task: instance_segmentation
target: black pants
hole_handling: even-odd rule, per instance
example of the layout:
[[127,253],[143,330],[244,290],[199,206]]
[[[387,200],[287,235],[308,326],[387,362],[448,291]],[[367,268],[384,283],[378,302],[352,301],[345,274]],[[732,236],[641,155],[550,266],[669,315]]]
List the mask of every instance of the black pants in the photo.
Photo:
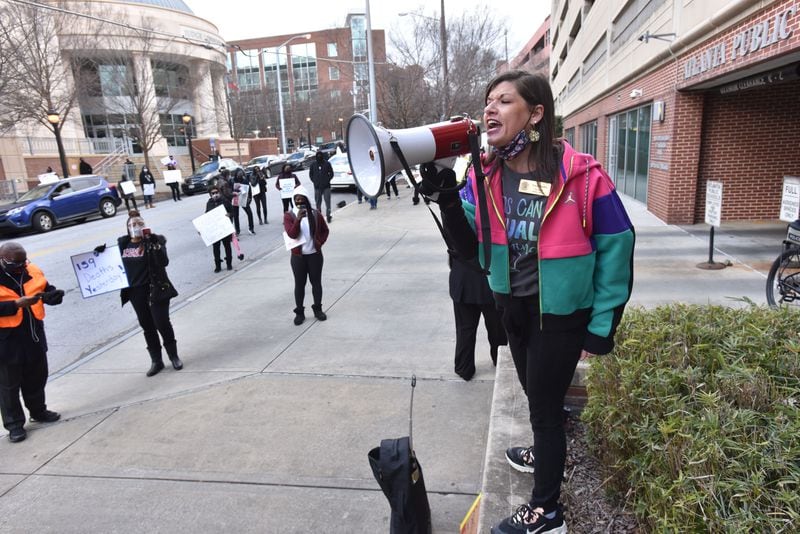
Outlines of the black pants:
[[315,199],[316,207],[317,211],[321,212],[321,206],[323,197],[326,205],[326,216],[330,219],[331,211],[331,187],[326,188],[317,190],[315,188]]
[[564,399],[579,360],[586,335],[587,322],[564,330],[541,330],[537,296],[499,300],[503,322],[509,341],[509,345],[519,378],[527,395],[534,442],[534,483],[531,502],[532,507],[543,507],[546,513],[555,509],[558,502],[566,455],[566,441],[563,412]]
[[[248,227],[251,232],[254,232],[254,222],[252,209],[249,205],[241,206],[241,208],[247,216],[248,222]],[[236,229],[239,233],[238,217],[237,216],[237,220]],[[237,214],[238,216],[238,209]]]
[[153,361],[162,361],[162,344],[168,355],[172,358],[177,356],[176,342],[174,332],[169,315],[169,300],[157,303],[150,303],[148,298],[149,292],[149,285],[129,287],[130,301],[136,313],[139,324],[142,328],[147,345],[147,349]]
[[495,306],[494,302],[487,304],[476,304],[457,302],[453,302],[456,331],[455,366],[455,373],[468,380],[475,374],[475,347],[478,327],[481,315],[483,316],[490,346],[494,349],[500,345],[507,344],[506,334],[503,328],[500,315]]
[[399,196],[398,193],[398,189],[396,183],[396,178],[395,180],[387,181],[385,183],[385,190],[387,198],[390,198],[390,187],[393,188],[395,196]]
[[306,281],[309,280],[312,287],[312,294],[315,307],[321,307],[322,292],[321,277],[323,262],[323,257],[320,251],[315,253],[306,255],[291,255],[291,267],[293,272],[295,284],[294,292],[296,308],[302,310],[304,301]]
[[122,197],[124,201],[126,206],[126,210],[130,211],[131,207],[131,203],[133,207],[133,209],[138,209],[137,206],[135,198],[132,196],[128,196],[126,195]]
[[173,200],[176,201],[181,200],[180,188],[178,183],[174,182],[168,184],[171,190]]
[[[266,193],[258,195],[252,196],[255,202],[258,219],[260,224],[263,222],[267,223],[267,210]],[[263,217],[262,214],[262,209],[263,211]]]
[[32,340],[25,340],[24,357],[12,363],[0,360],[0,412],[2,412],[3,425],[8,430],[23,427],[26,419],[20,400],[20,393],[29,413],[33,416],[40,414],[46,410],[45,397],[45,390],[48,374],[48,365],[46,353],[43,345]]
[[293,202],[291,198],[282,198],[283,208],[284,212],[286,212],[290,210],[293,206]]
[[225,255],[225,261],[227,266],[232,266],[232,256],[231,245],[232,239],[231,235],[213,243],[212,248],[214,257],[215,265],[217,268],[221,267],[220,244],[224,245]]

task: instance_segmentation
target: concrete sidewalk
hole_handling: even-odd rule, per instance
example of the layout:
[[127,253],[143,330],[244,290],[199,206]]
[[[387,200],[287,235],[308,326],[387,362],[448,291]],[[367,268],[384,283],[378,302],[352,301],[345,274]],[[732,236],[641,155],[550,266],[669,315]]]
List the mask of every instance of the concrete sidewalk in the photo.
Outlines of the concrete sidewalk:
[[[377,211],[354,203],[334,213],[323,272],[325,323],[311,319],[299,327],[292,325],[293,287],[287,250],[279,249],[256,261],[241,263],[233,274],[221,276],[219,284],[185,301],[172,315],[185,368],[181,373],[169,368],[153,378],[144,377],[149,362],[140,331],[103,349],[51,380],[47,390],[49,408],[62,412],[63,420],[49,426],[28,423],[29,439],[16,445],[0,439],[0,532],[388,532],[389,506],[368,469],[367,452],[384,438],[408,435],[409,376],[416,374],[414,445],[423,468],[436,532],[454,532],[478,493],[484,491],[482,518],[487,525],[506,515],[530,491],[530,479],[504,468],[503,449],[530,440],[527,413],[508,355],[502,352],[497,376],[491,363],[485,338],[478,336],[476,377],[466,384],[453,373],[454,331],[444,246],[424,204],[413,206],[407,188],[397,200],[380,199]],[[662,224],[637,203],[627,203],[637,229],[635,304],[652,305],[673,300],[731,303],[728,296],[744,296],[763,303],[764,276],[734,257],[733,266],[722,271],[701,271],[693,266],[708,257],[701,227],[679,228]],[[784,225],[767,225],[758,243],[772,241],[777,256]]]

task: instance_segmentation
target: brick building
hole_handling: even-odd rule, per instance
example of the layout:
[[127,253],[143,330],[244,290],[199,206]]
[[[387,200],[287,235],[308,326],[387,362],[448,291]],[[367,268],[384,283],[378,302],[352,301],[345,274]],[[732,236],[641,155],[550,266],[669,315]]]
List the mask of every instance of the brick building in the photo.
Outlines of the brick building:
[[[285,152],[308,142],[309,133],[313,144],[342,139],[344,126],[353,113],[367,113],[369,106],[369,79],[367,49],[366,18],[364,14],[352,13],[347,16],[344,27],[299,34],[279,35],[229,42],[229,91],[233,128],[246,136],[256,132],[260,135],[280,137],[279,103],[276,88],[280,76],[284,124],[287,146]],[[376,77],[380,77],[386,58],[384,31],[372,29],[372,40]]]
[[611,175],[620,191],[645,203],[649,210],[668,223],[689,224],[704,221],[706,181],[723,182],[722,220],[777,220],[784,176],[800,176],[800,3],[795,0],[760,1],[744,0],[722,1],[635,0],[628,2],[554,0],[551,69],[557,112],[564,117],[565,136],[576,148],[594,154]]
[[508,63],[504,62],[498,65],[498,73],[507,70],[521,69],[534,73],[538,73],[549,77],[550,69],[550,17],[548,16],[542,24],[514,58],[510,59]]

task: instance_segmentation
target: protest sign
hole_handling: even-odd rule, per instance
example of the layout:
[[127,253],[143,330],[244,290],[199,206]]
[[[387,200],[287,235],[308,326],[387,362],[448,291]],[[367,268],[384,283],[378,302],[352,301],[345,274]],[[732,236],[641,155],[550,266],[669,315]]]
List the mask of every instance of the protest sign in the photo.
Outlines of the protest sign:
[[218,207],[192,220],[193,227],[198,231],[206,246],[208,246],[235,232],[234,227],[223,205]]
[[134,182],[123,180],[119,184],[123,194],[127,196],[128,195],[133,195],[136,191],[136,187]]
[[295,178],[282,178],[278,180],[282,199],[287,198],[292,198],[292,194],[295,187]]
[[50,172],[52,173],[45,173],[38,175],[38,177],[40,184],[49,184],[57,182],[59,178],[57,174]]
[[256,196],[260,194],[261,192],[260,184],[256,183],[256,184],[252,186],[252,196]]
[[180,170],[165,170],[163,172],[164,180],[165,184],[178,183],[182,182],[182,176]]
[[248,205],[247,204],[248,192],[250,187],[246,184],[239,184],[238,197],[239,195],[239,205],[244,206]]
[[301,234],[296,238],[291,238],[284,230],[283,235],[286,250],[291,250],[296,247],[303,245],[307,241],[305,237]]
[[107,248],[102,252],[93,251],[71,256],[71,260],[83,298],[87,298],[114,291],[127,287],[129,284],[119,248],[115,245]]
[[169,156],[165,156],[159,160],[161,164],[166,166],[168,164],[171,162],[171,157]]

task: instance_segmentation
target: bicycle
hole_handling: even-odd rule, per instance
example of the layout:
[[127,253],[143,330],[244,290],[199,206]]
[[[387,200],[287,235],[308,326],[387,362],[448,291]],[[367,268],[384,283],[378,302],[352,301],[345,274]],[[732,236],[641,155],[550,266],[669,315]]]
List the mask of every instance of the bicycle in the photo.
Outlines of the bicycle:
[[786,239],[783,240],[783,250],[774,261],[768,273],[766,285],[766,295],[768,304],[774,308],[785,306],[800,306],[800,218],[788,225]]

